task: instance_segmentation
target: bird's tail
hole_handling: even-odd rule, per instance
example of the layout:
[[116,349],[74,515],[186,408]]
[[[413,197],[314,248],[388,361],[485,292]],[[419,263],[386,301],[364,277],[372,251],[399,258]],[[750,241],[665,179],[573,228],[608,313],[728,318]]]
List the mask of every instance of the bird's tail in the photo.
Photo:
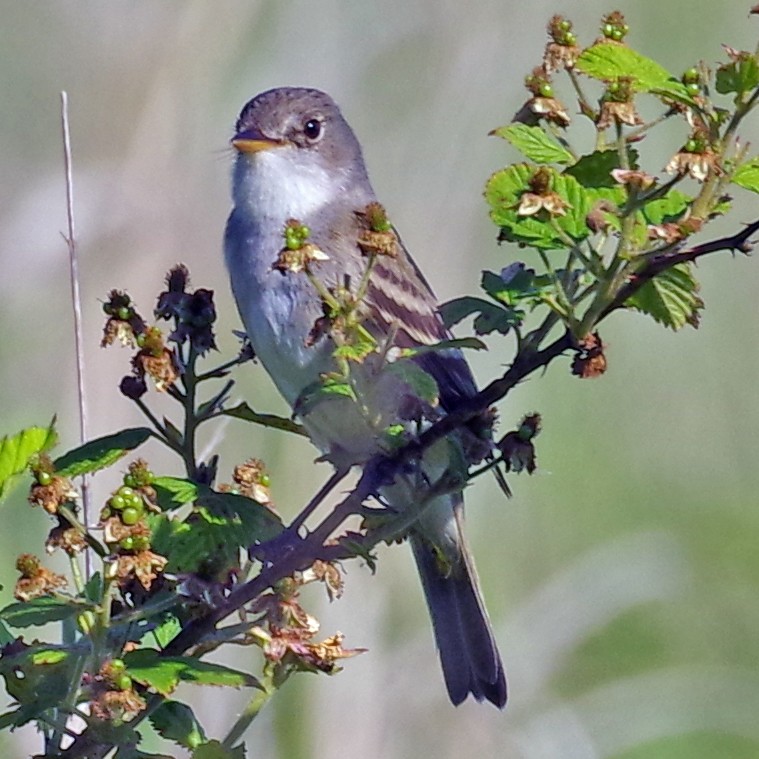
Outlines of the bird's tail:
[[457,550],[454,561],[441,557],[440,550],[419,530],[411,532],[410,539],[432,622],[448,694],[454,705],[460,704],[471,693],[477,701],[487,700],[500,708],[504,708],[507,697],[507,688],[504,669],[481,594],[472,558],[465,541],[460,520],[462,504],[458,495],[458,503],[454,504],[455,519],[449,525],[448,535],[450,539],[452,525]]

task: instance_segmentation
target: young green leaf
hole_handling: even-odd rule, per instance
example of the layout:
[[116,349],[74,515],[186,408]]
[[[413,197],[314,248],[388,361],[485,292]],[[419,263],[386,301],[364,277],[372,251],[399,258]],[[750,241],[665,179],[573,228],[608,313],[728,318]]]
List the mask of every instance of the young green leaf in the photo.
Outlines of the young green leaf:
[[206,741],[205,733],[190,707],[183,703],[171,700],[165,700],[149,715],[149,720],[156,732],[167,740],[173,741],[186,748],[194,749]]
[[[599,150],[583,156],[574,164],[564,170],[564,174],[572,176],[585,188],[617,188],[618,184],[610,172],[621,167],[620,159],[618,151],[613,149]],[[630,168],[636,168],[639,154],[635,149],[628,148],[627,152],[628,158],[628,164]]]
[[188,503],[193,503],[196,499],[198,495],[198,485],[189,480],[180,478],[168,477],[157,477],[150,483],[156,492],[159,506],[165,511],[179,507]]
[[233,408],[224,410],[222,414],[264,426],[306,436],[306,433],[302,426],[290,419],[275,415],[255,412],[247,403],[242,402]]
[[474,328],[476,333],[482,335],[496,331],[506,335],[511,328],[520,324],[525,316],[521,310],[507,309],[478,297],[470,296],[464,296],[442,304],[439,308],[439,312],[445,324],[449,328],[470,316],[476,313]]
[[354,402],[358,401],[353,388],[345,379],[333,377],[327,377],[323,379],[310,384],[301,392],[294,405],[294,413],[302,417],[306,415],[321,403],[339,400],[346,398]]
[[672,189],[664,196],[646,203],[643,208],[643,212],[647,222],[654,225],[658,225],[667,222],[672,222],[680,219],[685,212],[692,198],[677,190]]
[[48,596],[44,596],[29,601],[12,603],[0,610],[0,619],[12,627],[20,628],[32,626],[39,626],[51,622],[60,621],[77,615],[91,607],[87,604],[79,602],[62,600]]
[[[535,167],[527,164],[515,164],[493,174],[486,185],[485,196],[491,210],[491,218],[501,229],[501,239],[520,243],[544,249],[560,249],[568,247],[567,236],[577,242],[591,234],[585,221],[591,206],[591,196],[571,175],[552,173],[552,193],[564,203],[563,213],[548,219],[546,210],[531,214],[520,213],[520,202],[524,194],[530,192],[530,182],[535,174]],[[557,233],[554,224],[565,234]]]
[[604,81],[612,81],[622,78],[630,78],[636,81],[637,88],[642,91],[648,91],[664,88],[673,92],[682,92],[683,96],[688,97],[687,90],[665,69],[655,61],[626,46],[602,42],[591,46],[583,51],[576,62],[576,68],[590,77]]
[[159,651],[152,649],[139,649],[123,655],[127,673],[136,681],[156,691],[162,695],[167,696],[174,690],[180,681],[203,685],[239,687],[260,687],[258,680],[251,675],[222,665],[203,661],[190,657],[161,657]]
[[126,429],[114,434],[105,436],[88,442],[81,446],[68,452],[54,461],[54,465],[58,474],[68,477],[75,477],[87,473],[91,473],[110,466],[129,452],[143,444],[152,434],[150,429],[141,427]]
[[504,138],[529,159],[539,164],[557,163],[562,164],[572,164],[575,160],[574,156],[563,146],[552,137],[547,134],[540,126],[529,126],[524,124],[516,123],[494,130],[493,134]]
[[0,501],[7,495],[12,481],[15,477],[25,471],[33,457],[50,449],[57,441],[57,435],[52,424],[49,428],[35,427],[28,428],[12,436],[5,436],[0,441]]
[[759,64],[755,55],[745,51],[741,51],[735,60],[718,68],[715,78],[715,89],[721,94],[736,93],[735,103],[740,102],[745,95],[759,86]]
[[759,194],[759,157],[755,157],[737,168],[732,177],[732,182],[743,188]]
[[698,311],[703,308],[703,302],[697,294],[699,286],[692,273],[690,265],[680,264],[664,271],[645,284],[638,292],[626,301],[626,305],[651,316],[658,322],[677,331],[687,324],[698,327]]

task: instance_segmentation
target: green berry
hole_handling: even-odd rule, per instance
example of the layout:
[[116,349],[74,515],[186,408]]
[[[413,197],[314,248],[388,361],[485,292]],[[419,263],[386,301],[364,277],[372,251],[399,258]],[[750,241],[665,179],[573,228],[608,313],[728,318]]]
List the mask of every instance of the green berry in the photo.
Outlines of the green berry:
[[120,511],[124,509],[126,505],[126,500],[122,495],[116,494],[109,499],[108,504],[110,508],[116,511]]
[[44,471],[40,471],[37,475],[37,481],[40,485],[44,486],[48,486],[52,481],[52,475],[48,472]]
[[686,142],[685,146],[685,151],[690,153],[697,152],[698,148],[698,142],[694,139],[690,139]]
[[545,82],[540,85],[540,94],[542,97],[549,98],[553,97],[554,91],[552,86],[549,82]]
[[122,674],[114,679],[114,684],[117,689],[123,691],[129,690],[132,686],[132,679],[126,674]]
[[138,486],[138,484],[134,475],[129,473],[124,476],[123,480],[124,486],[131,487],[129,488],[134,488]]
[[564,44],[567,46],[572,46],[576,45],[577,39],[576,35],[571,32],[567,32],[564,39]]
[[264,473],[260,475],[259,480],[260,484],[264,487],[269,487],[271,482],[271,480],[269,474],[265,473]]
[[688,93],[695,96],[699,94],[701,90],[700,85],[696,82],[688,82],[685,86]]
[[125,671],[126,667],[125,663],[122,659],[117,658],[110,660],[109,666],[112,672],[121,672]]
[[569,20],[565,19],[558,24],[558,28],[562,31],[568,31],[572,28],[572,24]]
[[615,28],[612,32],[611,37],[616,41],[620,41],[624,38],[624,33],[621,29]]
[[125,499],[127,505],[140,511],[142,511],[144,504],[142,497],[139,493],[135,492],[129,497]]
[[144,535],[138,535],[133,537],[133,550],[138,551],[142,551],[147,550],[150,546],[150,540],[148,536]]
[[128,536],[119,541],[119,546],[122,550],[129,551],[134,550],[134,539],[132,536]]
[[612,37],[615,28],[612,24],[607,23],[603,27],[602,31],[605,37]]
[[308,226],[304,225],[299,228],[299,237],[303,240],[307,239],[310,235],[310,229]]
[[126,499],[131,497],[134,493],[134,489],[130,487],[125,485],[118,489],[118,494]]
[[118,318],[123,321],[127,321],[131,316],[131,312],[129,308],[125,307],[118,308]]
[[124,524],[130,526],[136,524],[139,520],[141,515],[139,510],[131,506],[127,506],[123,511],[121,515],[121,519]]

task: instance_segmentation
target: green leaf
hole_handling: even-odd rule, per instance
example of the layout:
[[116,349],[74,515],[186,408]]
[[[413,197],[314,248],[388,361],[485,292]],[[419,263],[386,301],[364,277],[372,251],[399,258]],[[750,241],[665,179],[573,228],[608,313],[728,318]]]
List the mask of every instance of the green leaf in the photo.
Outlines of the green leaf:
[[634,295],[626,301],[626,305],[651,316],[658,322],[676,331],[687,324],[696,327],[698,323],[698,312],[703,306],[703,302],[697,294],[699,286],[692,273],[690,264],[679,264],[661,273],[648,282]]
[[198,495],[198,486],[190,480],[180,478],[168,477],[157,477],[150,483],[156,492],[159,506],[165,511],[173,509],[195,501]]
[[409,389],[411,395],[432,405],[437,405],[439,398],[439,388],[433,376],[414,361],[409,359],[401,359],[387,366],[386,371],[398,377]]
[[0,501],[6,496],[9,491],[11,483],[15,477],[25,471],[33,457],[48,450],[57,443],[57,434],[53,428],[54,421],[48,428],[36,427],[28,428],[12,436],[5,436],[0,441]]
[[484,350],[488,348],[483,341],[473,337],[467,337],[465,338],[456,338],[440,341],[436,343],[428,345],[421,345],[411,348],[402,349],[400,354],[402,358],[410,358],[431,353],[443,351],[468,349],[479,350]]
[[247,403],[243,402],[233,408],[224,410],[222,414],[264,426],[306,436],[307,434],[302,426],[290,419],[272,414],[266,414],[255,412]]
[[198,494],[195,500],[196,508],[186,521],[155,516],[149,519],[152,528],[151,543],[155,551],[170,558],[166,571],[183,573],[212,570],[214,565],[221,565],[237,559],[240,548],[247,548],[256,542],[263,542],[274,537],[283,530],[282,522],[272,511],[246,496],[232,493],[218,493],[205,486],[198,486]]
[[174,690],[180,681],[203,685],[227,686],[232,687],[260,687],[258,680],[251,675],[222,665],[203,661],[190,657],[161,657],[159,651],[152,649],[140,649],[123,655],[127,673],[136,681],[156,691],[162,695],[167,696]]
[[535,167],[525,164],[515,164],[493,174],[486,185],[485,196],[491,208],[491,218],[501,229],[500,239],[521,243],[543,249],[561,249],[567,247],[567,242],[554,230],[554,224],[576,242],[591,234],[585,221],[591,206],[591,197],[572,175],[552,173],[552,189],[566,204],[565,214],[546,219],[543,210],[536,215],[524,216],[517,213],[521,197],[529,188],[529,184],[535,172]]
[[664,196],[646,203],[642,210],[648,223],[657,225],[678,220],[686,210],[692,198],[677,190],[672,189]]
[[507,309],[478,297],[470,296],[464,296],[440,305],[439,312],[447,329],[474,314],[478,314],[474,326],[476,334],[484,335],[496,331],[506,335],[511,328],[520,324],[524,317],[524,313],[517,310]]
[[178,618],[172,614],[167,614],[159,625],[152,631],[156,644],[163,649],[181,632],[182,624]]
[[72,601],[67,601],[45,596],[24,602],[13,603],[0,610],[0,619],[12,627],[21,628],[31,626],[39,626],[51,622],[60,621],[74,616],[89,608],[89,605]]
[[0,648],[14,641],[17,638],[10,631],[6,625],[2,622],[0,622]]
[[738,167],[732,177],[732,182],[744,188],[753,192],[759,193],[759,156],[754,158]]
[[294,413],[302,417],[307,415],[318,405],[324,402],[329,402],[347,398],[354,402],[358,402],[352,386],[346,380],[336,377],[328,376],[308,385],[299,395],[294,405]]
[[74,477],[84,474],[94,472],[112,465],[127,453],[144,443],[151,436],[151,432],[148,428],[141,427],[126,429],[114,434],[105,436],[89,442],[68,452],[56,460],[54,464],[58,474],[68,477]]
[[33,651],[30,655],[30,660],[33,665],[52,665],[60,663],[69,657],[69,652],[63,649],[41,648]]
[[718,68],[715,77],[715,86],[718,93],[723,94],[736,93],[736,102],[740,102],[745,94],[755,89],[759,84],[759,64],[755,56],[748,52],[742,50],[738,55],[738,59],[733,61]]
[[[616,150],[600,150],[583,156],[573,165],[564,170],[564,174],[572,176],[585,188],[617,188],[618,184],[611,174],[613,170],[621,168],[620,157]],[[632,168],[637,168],[639,153],[634,149],[628,148],[628,165]]]
[[540,126],[531,126],[516,123],[496,129],[493,133],[509,141],[514,147],[520,151],[529,159],[539,164],[557,163],[562,164],[572,164],[575,160],[574,156],[564,147],[552,137],[547,134]]
[[645,91],[662,89],[672,93],[682,93],[687,96],[687,91],[682,84],[657,62],[624,45],[619,45],[601,42],[583,50],[576,63],[576,69],[591,77],[604,81],[613,81],[620,78],[630,78],[635,80],[638,90]]
[[230,749],[225,748],[222,743],[216,740],[213,740],[199,747],[192,753],[192,759],[245,759],[246,755],[245,746],[241,744]]
[[150,722],[158,734],[168,740],[173,741],[186,748],[194,749],[206,741],[205,733],[190,707],[183,703],[167,699],[156,708],[149,717]]

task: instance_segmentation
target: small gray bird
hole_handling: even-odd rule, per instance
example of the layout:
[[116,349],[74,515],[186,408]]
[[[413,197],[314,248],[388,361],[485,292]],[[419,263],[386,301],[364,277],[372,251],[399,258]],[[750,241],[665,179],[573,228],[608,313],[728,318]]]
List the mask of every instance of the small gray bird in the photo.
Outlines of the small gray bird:
[[[386,448],[382,431],[408,419],[408,386],[397,372],[385,371],[370,360],[356,366],[352,376],[359,389],[359,402],[345,398],[310,404],[303,413],[303,391],[316,385],[325,373],[335,370],[335,344],[328,330],[314,330],[324,315],[323,293],[351,282],[355,287],[367,271],[366,255],[357,242],[362,232],[362,211],[377,200],[366,171],[360,144],[331,97],[321,91],[303,88],[278,88],[261,93],[243,107],[231,143],[237,151],[232,190],[234,206],[225,229],[225,257],[236,302],[254,351],[286,400],[300,415],[313,442],[339,470],[361,465]],[[503,666],[480,592],[475,567],[463,533],[463,498],[461,492],[429,493],[431,483],[464,459],[460,435],[433,445],[412,471],[403,471],[380,494],[389,507],[401,514],[411,504],[429,501],[408,533],[431,616],[448,694],[456,706],[470,695],[503,708],[507,695]],[[433,344],[451,338],[438,315],[435,295],[397,236],[398,254],[376,257],[362,299],[363,324],[383,350]],[[460,351],[449,349],[424,353],[413,360],[437,381],[440,415],[477,392],[471,372]],[[324,287],[321,295],[305,271],[280,270],[287,221],[294,220],[308,228],[308,242],[321,254],[307,267]]]

